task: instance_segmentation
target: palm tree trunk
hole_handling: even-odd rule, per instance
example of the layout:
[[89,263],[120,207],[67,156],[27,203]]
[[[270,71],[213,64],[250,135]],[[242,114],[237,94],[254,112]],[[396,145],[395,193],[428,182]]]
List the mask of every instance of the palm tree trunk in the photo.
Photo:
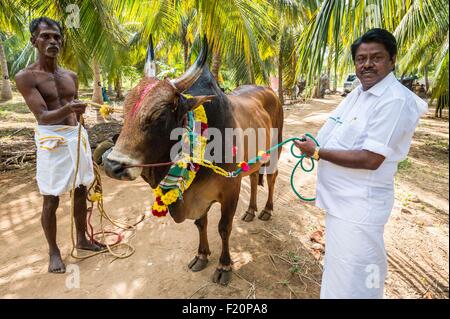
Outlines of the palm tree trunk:
[[330,86],[331,72],[331,67],[327,67],[327,74],[328,80],[326,89],[330,90]]
[[334,54],[334,75],[333,88],[333,92],[337,92],[338,76],[337,76],[338,58],[339,53],[338,49],[338,45],[337,41],[335,41]]
[[250,61],[247,65],[247,67],[249,78],[250,83],[244,83],[247,84],[254,84],[255,82],[255,78],[252,66],[252,59],[250,59]]
[[313,98],[321,98],[320,95],[320,88],[321,90],[320,83],[320,77],[319,75],[319,79],[315,78],[314,81],[315,84],[313,88],[312,95]]
[[283,50],[282,46],[282,42],[280,42],[279,54],[278,65],[278,95],[281,105],[284,105],[283,86],[283,58],[282,54]]
[[[93,65],[94,76],[93,83],[93,90],[92,101],[99,104],[103,104],[102,88],[100,68],[97,61],[94,58]],[[104,122],[104,120],[100,114],[101,113],[97,112],[97,122]]]
[[122,91],[122,82],[121,75],[118,75],[115,79],[114,87],[116,94],[116,99],[118,100],[122,100],[124,97]]
[[6,57],[3,45],[3,42],[0,38],[0,60],[2,71],[2,88],[1,93],[0,100],[8,100],[12,99],[12,92],[9,78],[9,74],[8,69]]
[[101,78],[99,65],[98,64],[96,60],[94,60],[93,65],[94,77],[93,82],[94,80],[93,87],[93,92],[92,101],[96,103],[101,104],[103,103],[102,90]]
[[338,82],[337,75],[337,65],[335,62],[334,67],[334,75],[333,88],[333,92],[336,92],[337,90],[337,80]]
[[219,52],[215,52],[213,53],[212,62],[212,67],[211,71],[213,75],[217,82],[218,84],[219,82],[219,73],[222,61],[221,56]]
[[429,87],[428,69],[428,66],[427,64],[424,68],[424,74],[425,86],[426,94],[428,93]]
[[182,40],[183,49],[184,65],[184,71],[186,71],[188,69],[189,65],[188,57],[189,49],[189,44],[185,37],[183,37]]
[[113,89],[112,85],[111,80],[108,80],[108,95],[111,96],[113,95]]

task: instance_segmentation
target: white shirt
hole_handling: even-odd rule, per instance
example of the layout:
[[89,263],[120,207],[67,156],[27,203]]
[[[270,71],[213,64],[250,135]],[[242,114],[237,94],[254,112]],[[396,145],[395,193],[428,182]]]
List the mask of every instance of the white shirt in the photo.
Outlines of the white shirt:
[[383,225],[387,222],[394,202],[394,176],[397,170],[398,162],[406,158],[408,154],[414,131],[418,123],[420,116],[428,110],[427,104],[421,99],[405,87],[390,73],[381,81],[368,90],[364,92],[361,85],[352,91],[339,105],[318,133],[317,139],[321,148],[339,150],[367,150],[382,155],[386,158],[377,170],[356,169],[339,166],[324,160],[319,160],[316,205],[331,214],[345,220],[364,224]]

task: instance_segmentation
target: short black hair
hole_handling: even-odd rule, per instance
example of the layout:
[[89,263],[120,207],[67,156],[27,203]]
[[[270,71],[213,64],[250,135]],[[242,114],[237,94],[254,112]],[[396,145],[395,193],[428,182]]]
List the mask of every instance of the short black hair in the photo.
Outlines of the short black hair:
[[44,16],[32,20],[29,27],[30,32],[33,37],[38,28],[40,23],[44,23],[48,25],[49,26],[56,26],[59,30],[59,31],[63,36],[63,31],[61,26],[60,23],[50,18]]
[[359,47],[362,43],[367,43],[374,42],[379,43],[384,45],[389,54],[391,59],[397,54],[397,42],[394,36],[388,31],[384,29],[378,28],[373,28],[368,31],[354,42],[351,46],[351,50],[353,61],[355,61],[356,52]]

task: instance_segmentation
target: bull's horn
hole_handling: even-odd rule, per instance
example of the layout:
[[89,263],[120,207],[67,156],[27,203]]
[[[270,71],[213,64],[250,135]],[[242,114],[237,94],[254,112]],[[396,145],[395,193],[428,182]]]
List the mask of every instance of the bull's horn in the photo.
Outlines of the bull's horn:
[[181,92],[185,91],[193,85],[193,84],[200,76],[207,59],[208,50],[208,46],[206,36],[204,36],[201,51],[194,64],[180,77],[171,81],[174,86]]
[[150,38],[149,43],[147,49],[146,61],[144,69],[144,75],[147,77],[155,77],[156,75],[156,67],[154,50],[153,45],[152,37],[150,34]]

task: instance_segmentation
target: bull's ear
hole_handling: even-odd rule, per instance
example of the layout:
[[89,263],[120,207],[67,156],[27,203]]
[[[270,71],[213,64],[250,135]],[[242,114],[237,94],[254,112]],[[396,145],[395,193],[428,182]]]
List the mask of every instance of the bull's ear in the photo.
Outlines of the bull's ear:
[[198,96],[192,96],[185,94],[181,94],[179,100],[180,105],[182,110],[185,112],[191,111],[195,109],[201,105],[214,99],[216,95]]

